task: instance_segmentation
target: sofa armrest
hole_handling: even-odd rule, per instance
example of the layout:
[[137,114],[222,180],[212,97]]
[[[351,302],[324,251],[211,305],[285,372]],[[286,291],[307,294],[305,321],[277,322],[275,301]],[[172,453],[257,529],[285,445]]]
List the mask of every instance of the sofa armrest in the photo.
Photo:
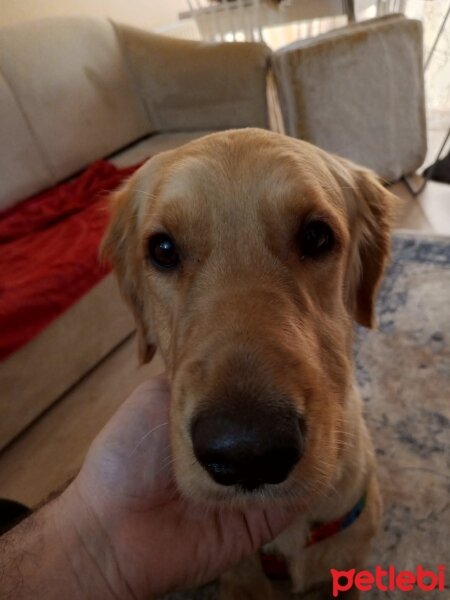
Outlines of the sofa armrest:
[[161,132],[197,130],[225,129],[251,126],[267,128],[269,123],[266,93],[266,80],[270,51],[263,43],[207,43],[166,37],[123,25],[115,24],[130,70],[154,128]]
[[422,27],[420,22],[408,19],[401,15],[393,15],[347,26],[312,39],[295,43],[277,52],[272,59],[287,134],[310,142],[330,152],[335,153],[372,169],[388,181],[394,181],[418,168],[423,162],[426,152],[426,138],[422,52]]

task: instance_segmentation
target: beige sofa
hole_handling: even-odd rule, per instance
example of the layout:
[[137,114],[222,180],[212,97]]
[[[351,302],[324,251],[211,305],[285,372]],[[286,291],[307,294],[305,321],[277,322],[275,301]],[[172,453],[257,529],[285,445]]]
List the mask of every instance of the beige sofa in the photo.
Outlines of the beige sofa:
[[[73,18],[46,19],[0,30],[0,210],[76,174],[94,160],[108,156],[117,167],[132,165],[164,149],[172,148],[211,131],[245,126],[270,127],[266,82],[270,61],[274,71],[286,132],[373,168],[383,177],[393,180],[419,167],[425,156],[425,137],[420,23],[396,16],[351,26],[281,50],[272,55],[263,43],[227,43],[211,44],[166,38],[101,19]],[[111,274],[27,345],[0,364],[0,450],[134,331],[132,321],[119,296]]]

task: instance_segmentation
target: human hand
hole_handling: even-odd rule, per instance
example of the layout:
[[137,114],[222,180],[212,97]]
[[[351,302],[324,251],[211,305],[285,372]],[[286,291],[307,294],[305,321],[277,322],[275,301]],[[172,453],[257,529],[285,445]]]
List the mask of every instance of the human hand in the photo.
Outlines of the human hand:
[[139,387],[122,406],[95,440],[88,454],[81,472],[63,495],[66,511],[90,555],[94,556],[103,578],[111,590],[122,589],[120,597],[146,598],[161,595],[175,589],[190,588],[210,581],[272,539],[286,527],[294,516],[293,511],[278,507],[254,507],[243,510],[205,507],[195,505],[181,495],[176,486],[172,473],[168,426],[170,391],[166,378],[160,376]]

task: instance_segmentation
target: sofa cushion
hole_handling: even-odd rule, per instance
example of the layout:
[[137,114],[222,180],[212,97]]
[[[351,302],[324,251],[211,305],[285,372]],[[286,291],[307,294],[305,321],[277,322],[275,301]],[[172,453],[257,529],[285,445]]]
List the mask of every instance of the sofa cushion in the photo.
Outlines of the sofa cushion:
[[[29,132],[40,148],[41,160],[49,169],[54,181],[58,181],[77,172],[90,163],[109,154],[152,131],[152,125],[127,70],[121,49],[114,28],[108,20],[70,17],[45,19],[24,23],[0,30],[0,68],[29,127]],[[1,150],[2,155],[12,152],[6,143]],[[0,178],[13,177],[3,170],[3,159]],[[0,113],[0,121],[9,116]],[[40,187],[37,180],[34,194]]]
[[116,23],[117,30],[129,65],[155,128],[161,132],[195,130],[236,128],[250,126],[268,128],[269,124],[266,91],[266,82],[270,52],[269,48],[261,43],[250,42],[230,43],[209,43],[172,38],[155,34]]
[[110,161],[116,166],[120,168],[126,167],[143,162],[147,158],[160,152],[173,149],[191,141],[213,132],[214,131],[197,131],[195,132],[183,132],[165,133],[152,135],[134,144],[129,148],[125,149],[110,157]]
[[19,107],[9,86],[4,78],[0,73],[0,177],[1,181],[0,192],[0,211],[12,206],[17,201],[34,193],[38,190],[50,186],[53,182],[52,174],[31,131],[25,118]]
[[420,21],[410,20],[401,15],[394,15],[351,25],[305,41],[297,42],[278,51],[272,58],[287,134],[310,142],[324,149],[371,168],[387,180],[393,181],[417,169],[425,159],[426,141],[422,53],[422,27]]

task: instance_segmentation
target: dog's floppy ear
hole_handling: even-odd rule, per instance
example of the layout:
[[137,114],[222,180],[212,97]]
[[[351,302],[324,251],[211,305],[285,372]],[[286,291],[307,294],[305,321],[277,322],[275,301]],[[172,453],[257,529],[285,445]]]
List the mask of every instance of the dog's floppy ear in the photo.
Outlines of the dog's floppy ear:
[[353,280],[350,292],[353,297],[351,301],[355,318],[359,324],[372,329],[375,324],[375,305],[376,293],[390,254],[390,234],[393,212],[397,202],[397,198],[382,186],[373,172],[353,166],[354,191],[356,203],[356,219],[354,236],[355,246],[352,260],[353,266]]
[[100,258],[111,263],[116,273],[122,295],[132,311],[136,322],[139,359],[141,363],[149,362],[154,356],[156,349],[151,337],[145,313],[145,296],[139,244],[137,232],[137,221],[138,203],[133,194],[133,177],[122,188],[112,194],[110,198],[110,221],[100,248]]

